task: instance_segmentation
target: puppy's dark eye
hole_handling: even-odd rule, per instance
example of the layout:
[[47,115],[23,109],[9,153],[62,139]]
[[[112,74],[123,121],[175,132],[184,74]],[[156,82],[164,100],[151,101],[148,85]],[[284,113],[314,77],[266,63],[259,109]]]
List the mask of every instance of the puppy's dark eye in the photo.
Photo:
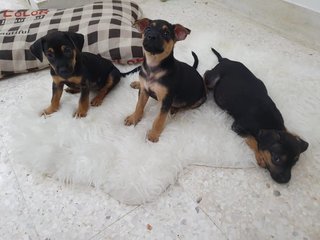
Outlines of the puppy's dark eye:
[[274,158],[274,162],[276,163],[280,163],[280,161],[281,161],[279,157],[275,157],[277,158]]
[[49,50],[46,54],[47,58],[50,58],[48,59],[54,58],[54,53],[50,51]]
[[170,35],[169,31],[164,31],[163,34],[166,38],[167,37]]
[[147,33],[151,31],[151,28],[149,27],[147,27],[144,32]]
[[65,56],[70,57],[72,56],[72,49],[68,47],[65,47],[63,51]]
[[281,165],[285,163],[286,162],[286,158],[285,156],[273,155],[272,158],[272,162],[276,165]]

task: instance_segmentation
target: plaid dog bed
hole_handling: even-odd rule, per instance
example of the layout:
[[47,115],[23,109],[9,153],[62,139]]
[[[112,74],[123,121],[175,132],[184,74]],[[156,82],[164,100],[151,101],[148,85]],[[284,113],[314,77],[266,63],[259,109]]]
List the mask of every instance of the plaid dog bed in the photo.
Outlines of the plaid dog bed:
[[132,27],[133,23],[142,16],[142,12],[138,5],[132,2],[117,0],[98,2],[80,7],[57,10],[55,9],[23,10],[6,10],[0,11],[0,79],[12,75],[19,73],[28,72],[44,68],[48,66],[47,60],[41,63],[31,53],[29,49],[33,42],[51,31],[70,31],[82,33],[85,37],[85,41],[83,51],[95,53],[119,63],[136,63],[140,61],[143,56],[141,34]]

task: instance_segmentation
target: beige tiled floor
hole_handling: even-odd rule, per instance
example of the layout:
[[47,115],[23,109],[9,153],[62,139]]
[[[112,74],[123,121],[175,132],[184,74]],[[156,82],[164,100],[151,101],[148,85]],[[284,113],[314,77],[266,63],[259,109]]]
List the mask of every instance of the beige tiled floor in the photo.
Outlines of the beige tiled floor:
[[[176,184],[172,186],[154,202],[136,206],[130,206],[119,203],[100,190],[89,186],[64,185],[52,179],[34,174],[30,174],[30,170],[14,163],[1,141],[0,150],[0,240],[27,239],[76,240],[121,239],[219,239],[285,239],[316,240],[320,238],[320,191],[319,158],[306,162],[304,156],[294,169],[294,177],[289,184],[279,185],[273,182],[266,171],[257,167],[242,169],[233,169],[190,166],[181,173]],[[319,63],[319,53],[285,39],[270,30],[231,13],[227,10],[209,1],[186,1],[170,0],[165,3],[155,0],[139,0],[146,15],[160,18],[163,13],[169,20],[179,22],[188,16],[188,22],[194,26],[210,21],[214,24],[223,23],[227,27],[219,29],[236,36],[251,45],[268,44],[273,48],[278,49],[281,56],[296,55],[305,64],[300,67],[306,69]],[[0,82],[0,141],[6,140],[1,117],[10,113],[10,105],[15,103],[15,88],[22,88],[26,83],[25,74],[11,79]],[[237,32],[242,27],[250,26],[252,31],[246,35]],[[209,63],[200,67],[200,72],[213,65]],[[16,0],[10,5],[15,7],[22,3]],[[208,24],[207,30],[211,32],[212,26]]]

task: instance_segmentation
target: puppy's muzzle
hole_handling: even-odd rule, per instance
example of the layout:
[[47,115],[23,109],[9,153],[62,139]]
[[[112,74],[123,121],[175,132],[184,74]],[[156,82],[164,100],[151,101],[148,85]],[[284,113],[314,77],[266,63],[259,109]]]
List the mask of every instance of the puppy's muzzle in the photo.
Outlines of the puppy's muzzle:
[[71,77],[72,73],[73,73],[73,69],[70,67],[59,67],[57,70],[57,74],[63,78],[66,78],[64,79]]
[[163,40],[160,35],[161,34],[156,31],[151,30],[147,31],[146,30],[143,42],[143,46],[145,50],[153,54],[156,54],[161,53],[164,51],[163,44]]
[[271,177],[278,183],[282,184],[287,183],[290,181],[291,177],[291,170],[287,170],[279,173],[275,173],[269,170],[270,172]]
[[156,38],[160,37],[158,35],[160,34],[158,34],[154,31],[150,31],[146,33],[145,38],[150,41],[155,40],[156,40]]

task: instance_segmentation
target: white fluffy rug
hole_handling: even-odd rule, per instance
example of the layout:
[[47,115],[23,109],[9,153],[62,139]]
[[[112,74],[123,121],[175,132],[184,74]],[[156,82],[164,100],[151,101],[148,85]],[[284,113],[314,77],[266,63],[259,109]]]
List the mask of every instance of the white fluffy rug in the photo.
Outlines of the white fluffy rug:
[[[7,147],[14,162],[21,163],[36,172],[50,175],[62,181],[66,180],[76,184],[92,184],[104,188],[106,192],[119,201],[131,204],[137,204],[153,200],[175,181],[187,164],[200,164],[219,167],[253,167],[255,163],[253,155],[240,137],[236,136],[230,129],[232,120],[214,104],[211,93],[207,102],[197,109],[181,113],[169,118],[158,143],[151,143],[144,139],[159,109],[157,103],[151,99],[146,106],[144,118],[136,127],[126,127],[123,123],[125,117],[133,112],[137,98],[137,91],[130,88],[129,83],[137,78],[137,73],[124,79],[106,98],[102,105],[97,108],[91,107],[85,119],[73,119],[72,115],[76,108],[79,96],[63,93],[60,111],[47,118],[39,117],[39,112],[49,104],[51,96],[51,79],[48,71],[25,75],[24,83],[11,92],[20,96],[10,108],[5,120]],[[195,50],[199,57],[200,63],[199,70],[202,75],[205,70],[213,67],[218,62],[209,49],[212,45],[224,56],[243,61],[256,75],[264,81],[272,97],[283,114],[288,129],[298,134],[310,143],[308,158],[312,159],[319,151],[319,126],[320,86],[319,81],[320,71],[317,66],[319,61],[315,61],[310,65],[304,65],[299,56],[304,53],[295,52],[294,47],[286,46],[286,51],[279,53],[278,48],[273,48],[276,44],[286,42],[278,37],[267,39],[265,31],[246,33],[237,32],[232,23],[224,22],[228,28],[216,25],[215,30],[203,23],[211,17],[205,4],[200,9],[208,15],[200,16],[198,21],[175,19],[194,30],[186,41],[177,43],[175,55],[178,59],[192,64],[193,60],[190,51]],[[194,11],[190,2],[190,7],[185,9],[186,13]],[[174,19],[174,13],[172,12],[168,19]],[[213,23],[220,20],[212,18]],[[301,161],[308,160],[302,156]],[[253,39],[247,42],[247,38]]]
[[[152,200],[173,183],[184,166],[191,163],[230,167],[248,167],[252,157],[248,150],[235,135],[229,130],[231,122],[226,115],[216,109],[211,99],[205,105],[198,109],[176,115],[168,119],[167,125],[158,143],[150,143],[145,138],[147,130],[152,126],[152,122],[159,110],[157,102],[151,99],[147,106],[144,119],[135,127],[127,127],[123,124],[124,118],[134,110],[138,92],[129,87],[129,78],[123,80],[117,88],[107,97],[101,107],[90,109],[87,117],[83,119],[73,119],[72,115],[77,105],[79,95],[70,95],[64,92],[60,111],[46,118],[39,117],[39,111],[49,103],[50,97],[50,75],[44,72],[39,79],[33,81],[33,88],[26,87],[22,102],[16,105],[8,122],[8,128],[12,138],[10,146],[14,160],[28,165],[33,169],[60,179],[78,183],[101,185],[115,198],[126,203],[139,203]],[[134,79],[137,75],[129,77]]]

